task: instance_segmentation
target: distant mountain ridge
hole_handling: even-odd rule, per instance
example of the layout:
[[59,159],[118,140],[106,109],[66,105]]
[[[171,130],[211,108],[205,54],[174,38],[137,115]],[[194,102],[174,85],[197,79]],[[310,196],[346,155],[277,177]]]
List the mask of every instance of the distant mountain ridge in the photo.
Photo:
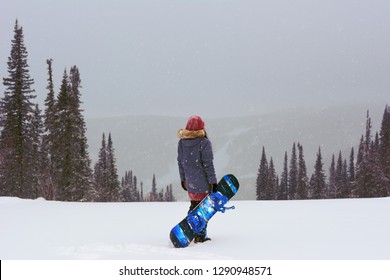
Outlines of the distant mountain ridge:
[[[360,137],[364,133],[366,112],[369,108],[373,126],[373,133],[379,130],[381,118],[386,104],[373,106],[357,105],[335,107],[318,110],[291,110],[246,117],[230,117],[209,119],[202,115],[206,123],[206,129],[213,146],[217,176],[220,177],[228,173],[236,174],[243,186],[236,197],[240,199],[255,199],[255,185],[262,147],[265,146],[268,162],[272,156],[278,174],[280,175],[285,151],[290,156],[293,143],[298,142],[303,145],[305,159],[309,175],[312,171],[319,145],[321,147],[324,163],[324,169],[327,174],[332,154],[338,155],[341,150],[344,158],[349,158],[350,148],[358,146]],[[179,177],[176,159],[178,138],[176,134],[179,129],[185,126],[187,118],[183,117],[151,116],[125,116],[119,117],[87,120],[87,135],[91,159],[95,165],[101,143],[102,133],[111,132],[117,161],[118,172],[120,177],[124,176],[125,170],[133,170],[139,181],[144,182],[144,192],[150,191],[152,175],[156,174],[158,189],[163,188],[172,182],[176,196],[180,201],[186,197],[179,185]]]

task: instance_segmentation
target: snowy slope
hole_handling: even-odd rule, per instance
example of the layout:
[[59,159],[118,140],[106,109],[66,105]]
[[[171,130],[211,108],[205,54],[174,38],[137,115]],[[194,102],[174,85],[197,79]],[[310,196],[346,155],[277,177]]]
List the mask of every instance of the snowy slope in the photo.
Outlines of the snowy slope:
[[138,259],[142,260],[153,259],[298,259],[390,259],[390,198],[373,199],[301,201],[232,201],[236,208],[223,214],[219,212],[209,223],[209,236],[214,240],[204,244],[193,244],[184,249],[174,249],[170,243],[168,236],[170,229],[186,214],[188,202],[164,203],[86,203],[56,202],[40,200],[25,200],[1,197],[0,202],[0,259]]

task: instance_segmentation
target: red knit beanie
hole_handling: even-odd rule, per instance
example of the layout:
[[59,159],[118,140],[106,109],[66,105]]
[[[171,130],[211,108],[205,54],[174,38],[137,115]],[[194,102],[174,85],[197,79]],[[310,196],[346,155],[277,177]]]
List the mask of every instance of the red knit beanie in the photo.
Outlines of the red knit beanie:
[[187,130],[193,131],[200,130],[204,129],[205,125],[203,120],[198,116],[191,116],[188,120],[186,127],[186,131]]

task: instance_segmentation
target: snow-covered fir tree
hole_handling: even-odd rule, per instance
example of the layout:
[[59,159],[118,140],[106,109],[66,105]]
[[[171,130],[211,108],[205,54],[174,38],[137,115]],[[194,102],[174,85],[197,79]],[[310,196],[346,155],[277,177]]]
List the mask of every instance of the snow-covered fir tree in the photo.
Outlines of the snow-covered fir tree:
[[272,157],[270,159],[268,173],[268,183],[266,189],[266,199],[269,200],[273,200],[277,199],[278,183],[278,178],[276,174],[274,163]]
[[359,161],[356,167],[356,184],[354,192],[354,196],[361,197],[383,197],[389,195],[389,191],[386,183],[387,179],[381,164],[380,158],[380,154],[379,137],[377,136],[375,141],[372,140],[371,129],[371,119],[367,111],[366,130],[364,141],[361,141],[359,149],[361,159]]
[[342,169],[342,178],[344,187],[342,195],[343,198],[347,198],[351,197],[351,186],[349,181],[348,166],[347,161],[348,160],[344,159]]
[[[132,172],[132,171],[126,171],[124,177],[122,177],[121,182],[121,197],[122,201],[126,202],[130,202],[131,201],[130,196],[131,198],[130,192],[130,188],[132,185],[132,178],[130,181],[128,177],[132,177]],[[128,173],[131,173],[131,175],[129,176]]]
[[287,195],[288,191],[288,159],[287,152],[285,152],[284,162],[283,166],[283,170],[280,179],[280,183],[279,188],[278,199],[281,200],[286,200],[288,199]]
[[140,185],[140,201],[144,201],[145,200],[144,195],[144,191],[143,182],[141,182]]
[[308,193],[308,188],[309,180],[307,174],[306,164],[304,158],[303,147],[302,145],[298,143],[298,177],[297,186],[296,199],[307,199]]
[[42,142],[42,150],[45,155],[44,161],[42,164],[42,168],[44,175],[42,179],[42,195],[45,199],[50,200],[54,199],[54,194],[56,187],[57,182],[54,178],[55,174],[55,167],[53,163],[54,145],[55,142],[56,124],[57,119],[56,114],[56,104],[53,79],[52,59],[47,59],[46,64],[47,62],[48,76],[46,89],[48,90],[47,95],[45,100],[44,123],[44,130]]
[[156,202],[167,202],[176,201],[176,199],[173,194],[173,189],[171,184],[167,186],[166,187],[164,191],[164,188],[158,189],[157,186],[157,182],[155,174],[153,174],[151,191],[147,194],[145,198],[144,199],[143,190],[143,185],[141,182],[140,193],[140,197],[141,201]]
[[[80,92],[81,82],[78,67],[72,66],[69,77],[65,68],[62,80],[59,94],[55,103],[53,116],[46,116],[46,122],[54,125],[48,133],[47,138],[50,143],[49,149],[50,153],[50,162],[51,166],[56,200],[69,201],[79,201],[87,199],[88,193],[91,186],[91,181],[92,171],[90,167],[90,161],[86,136],[86,128],[84,119],[80,105]],[[55,120],[47,120],[51,117],[55,118]],[[51,99],[48,96],[47,100]]]
[[354,152],[354,148],[352,147],[351,149],[349,162],[348,173],[349,182],[350,186],[350,190],[352,185],[355,180],[355,163]]
[[107,162],[107,145],[106,140],[104,132],[102,136],[101,147],[99,151],[98,160],[94,167],[93,182],[94,187],[96,196],[92,199],[95,201],[103,201],[103,194],[105,191],[108,179]]
[[164,197],[164,201],[169,202],[171,202],[176,201],[176,200],[173,194],[173,189],[172,184],[170,184],[166,186],[165,196]]
[[164,200],[164,189],[161,189],[159,193],[158,192],[158,196],[157,201],[159,202],[163,202]]
[[290,165],[288,181],[288,187],[289,185],[288,192],[288,199],[295,199],[296,194],[297,190],[298,180],[298,167],[297,162],[296,145],[297,144],[293,143],[292,151],[290,161]]
[[262,152],[259,169],[258,168],[258,172],[256,184],[256,200],[260,200],[271,199],[266,197],[268,185],[268,177],[269,179],[268,172],[268,163],[265,152],[265,148],[263,146]]
[[118,177],[115,154],[111,133],[109,133],[109,135],[107,145],[107,163],[108,177],[109,191],[110,195],[108,196],[112,199],[109,201],[119,201],[120,199],[120,183]]
[[384,112],[379,135],[380,146],[379,151],[380,149],[380,162],[385,178],[384,177],[384,182],[387,186],[389,192],[390,194],[390,108],[387,104],[384,111]]
[[336,197],[336,165],[335,156],[333,153],[331,163],[329,170],[329,176],[328,183],[326,186],[326,188],[325,197],[331,199]]
[[34,102],[35,98],[33,86],[34,81],[30,76],[27,60],[28,53],[24,43],[24,38],[23,29],[16,20],[14,28],[14,35],[11,46],[11,52],[8,58],[8,76],[2,80],[5,87],[4,97],[0,99],[0,196],[17,196],[23,198],[36,198],[38,194],[37,189],[36,171],[35,166],[40,164],[38,155],[37,154],[40,136],[39,121],[39,111],[36,107]]
[[338,198],[344,198],[348,197],[350,193],[349,188],[349,183],[347,171],[346,161],[344,160],[343,159],[341,151],[340,151],[336,165],[335,174],[335,197]]
[[32,147],[31,151],[32,153],[31,157],[35,163],[32,167],[32,173],[30,177],[32,178],[31,184],[32,192],[32,197],[45,197],[46,191],[45,187],[47,172],[46,174],[47,160],[47,155],[44,149],[42,149],[42,138],[44,130],[44,126],[41,113],[38,104],[35,105],[34,114],[32,120],[32,129],[31,133],[32,137]]
[[326,177],[323,169],[323,165],[321,152],[321,148],[319,148],[316,161],[314,168],[314,172],[310,180],[310,184],[311,194],[310,198],[315,199],[320,199],[324,197],[324,192],[326,185],[325,186],[326,182],[325,183]]
[[54,196],[55,200],[62,200],[64,201],[71,200],[71,192],[70,179],[72,172],[71,157],[72,159],[71,144],[70,144],[72,137],[71,130],[71,126],[69,110],[69,97],[68,76],[66,70],[64,70],[60,91],[57,97],[55,112],[55,129],[49,137],[53,137],[53,145],[50,156],[53,164],[53,179],[55,182]]
[[149,192],[149,196],[148,201],[158,201],[159,197],[159,195],[157,189],[156,177],[154,173],[153,175],[152,182],[152,188],[150,194]]
[[137,177],[134,175],[133,177],[133,172],[131,169],[130,171],[126,171],[124,177],[122,177],[121,188],[121,193],[122,201],[127,202],[138,202],[142,201],[141,198],[141,194],[137,184]]
[[108,139],[106,143],[105,136],[103,132],[102,138],[102,142],[101,147],[99,153],[99,158],[96,164],[95,164],[93,180],[95,191],[96,189],[97,197],[93,200],[103,202],[114,202],[121,201],[121,190],[117,172],[116,162],[111,134],[110,133]]
[[72,139],[73,161],[75,173],[74,173],[72,178],[73,190],[72,194],[74,200],[81,200],[86,198],[86,195],[92,183],[91,180],[92,176],[91,161],[89,156],[86,132],[87,129],[83,114],[83,109],[81,109],[81,95],[80,91],[81,85],[80,73],[77,66],[72,66],[70,70],[69,82],[70,84],[70,110],[72,125]]

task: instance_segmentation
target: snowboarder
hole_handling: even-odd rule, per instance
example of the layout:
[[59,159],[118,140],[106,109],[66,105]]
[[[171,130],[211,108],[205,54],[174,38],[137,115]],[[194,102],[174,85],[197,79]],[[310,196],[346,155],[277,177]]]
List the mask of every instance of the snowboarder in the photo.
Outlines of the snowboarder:
[[[215,191],[217,187],[217,181],[213,161],[213,155],[212,146],[205,130],[205,122],[198,116],[191,116],[188,120],[186,128],[178,131],[178,135],[180,139],[178,145],[178,157],[177,157],[182,189],[183,188],[187,192],[190,200],[190,206],[188,213],[195,208],[211,191]],[[195,243],[211,240],[207,235],[206,228],[202,233],[196,235],[194,239]]]

